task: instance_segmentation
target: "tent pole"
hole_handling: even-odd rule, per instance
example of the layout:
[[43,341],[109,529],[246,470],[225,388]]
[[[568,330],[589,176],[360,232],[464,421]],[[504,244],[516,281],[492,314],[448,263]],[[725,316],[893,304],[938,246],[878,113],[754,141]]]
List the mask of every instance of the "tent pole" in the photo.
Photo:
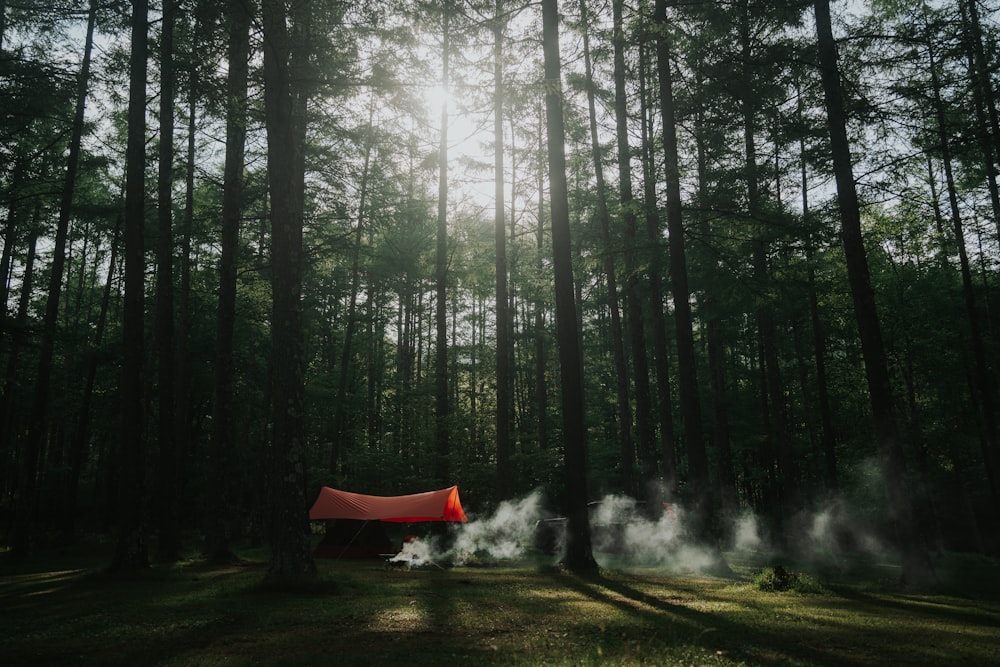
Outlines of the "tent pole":
[[335,560],[339,560],[347,550],[356,540],[360,534],[368,524],[369,520],[364,520],[362,525],[352,538],[343,548],[340,553]]

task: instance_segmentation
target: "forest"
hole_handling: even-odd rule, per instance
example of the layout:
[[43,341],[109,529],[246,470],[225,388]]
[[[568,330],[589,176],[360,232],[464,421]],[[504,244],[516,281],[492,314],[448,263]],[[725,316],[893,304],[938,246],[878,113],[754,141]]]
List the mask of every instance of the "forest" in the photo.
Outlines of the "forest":
[[313,572],[307,509],[321,485],[385,496],[459,485],[467,511],[479,514],[540,489],[553,515],[567,517],[566,566],[594,568],[587,504],[609,497],[633,498],[651,514],[680,508],[689,539],[721,551],[731,544],[738,518],[751,516],[775,548],[795,549],[818,524],[844,549],[861,549],[868,537],[892,548],[911,583],[931,578],[929,553],[1000,551],[1000,478],[994,302],[1000,277],[1000,5],[984,0],[724,0],[357,0],[161,0],[1,0],[0,5],[0,370],[0,545],[15,554],[97,532],[116,542],[112,570],[178,560],[186,548],[225,563],[237,541],[264,544],[270,549],[269,576]]

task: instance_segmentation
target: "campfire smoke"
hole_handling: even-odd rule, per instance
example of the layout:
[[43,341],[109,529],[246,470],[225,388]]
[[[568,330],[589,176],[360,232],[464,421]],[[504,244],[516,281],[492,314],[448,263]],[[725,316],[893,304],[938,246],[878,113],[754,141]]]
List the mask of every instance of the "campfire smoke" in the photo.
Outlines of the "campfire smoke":
[[[653,567],[679,573],[713,572],[718,562],[718,550],[697,543],[690,538],[685,508],[678,503],[658,503],[652,507],[624,495],[611,495],[591,505],[591,536],[596,559],[604,567],[629,569]],[[536,491],[522,498],[503,502],[489,515],[478,517],[470,513],[470,522],[455,526],[450,540],[423,539],[406,545],[397,558],[417,567],[426,563],[448,563],[456,565],[491,564],[549,557],[555,562],[561,558],[565,519],[546,510],[543,493]],[[794,557],[823,561],[838,561],[847,553],[889,555],[885,544],[867,524],[852,517],[845,502],[840,501],[812,509],[804,509],[786,522],[784,542],[795,546]],[[719,545],[744,557],[757,555],[771,557],[782,550],[771,539],[769,523],[748,510],[730,518]]]

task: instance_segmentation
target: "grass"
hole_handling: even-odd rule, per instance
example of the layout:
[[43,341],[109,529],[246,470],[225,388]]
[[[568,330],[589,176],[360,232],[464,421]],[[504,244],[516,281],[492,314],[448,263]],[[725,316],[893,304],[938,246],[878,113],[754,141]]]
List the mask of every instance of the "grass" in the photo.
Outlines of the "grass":
[[208,567],[197,561],[158,566],[140,575],[117,577],[103,573],[107,552],[75,549],[18,562],[0,553],[0,664],[191,665],[639,665],[1000,665],[1000,578],[996,561],[951,555],[936,563],[943,582],[940,591],[922,594],[902,592],[892,583],[897,572],[891,566],[859,562],[848,568],[801,570],[799,564],[785,565],[796,580],[786,591],[761,590],[761,582],[773,577],[755,558],[730,556],[736,576],[730,579],[670,574],[658,570],[604,571],[596,577],[578,577],[543,564],[401,571],[362,561],[318,561],[320,576],[312,587],[285,592],[262,588],[265,554],[246,551],[244,566]]

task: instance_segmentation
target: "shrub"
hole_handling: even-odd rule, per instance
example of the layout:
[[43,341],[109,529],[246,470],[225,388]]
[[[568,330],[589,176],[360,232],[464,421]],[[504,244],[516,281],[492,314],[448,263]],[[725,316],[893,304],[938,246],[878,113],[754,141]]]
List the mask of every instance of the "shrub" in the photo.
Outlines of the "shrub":
[[755,575],[753,581],[754,584],[759,590],[767,592],[781,592],[790,590],[795,586],[799,579],[799,574],[790,572],[780,565],[769,568],[766,568]]

